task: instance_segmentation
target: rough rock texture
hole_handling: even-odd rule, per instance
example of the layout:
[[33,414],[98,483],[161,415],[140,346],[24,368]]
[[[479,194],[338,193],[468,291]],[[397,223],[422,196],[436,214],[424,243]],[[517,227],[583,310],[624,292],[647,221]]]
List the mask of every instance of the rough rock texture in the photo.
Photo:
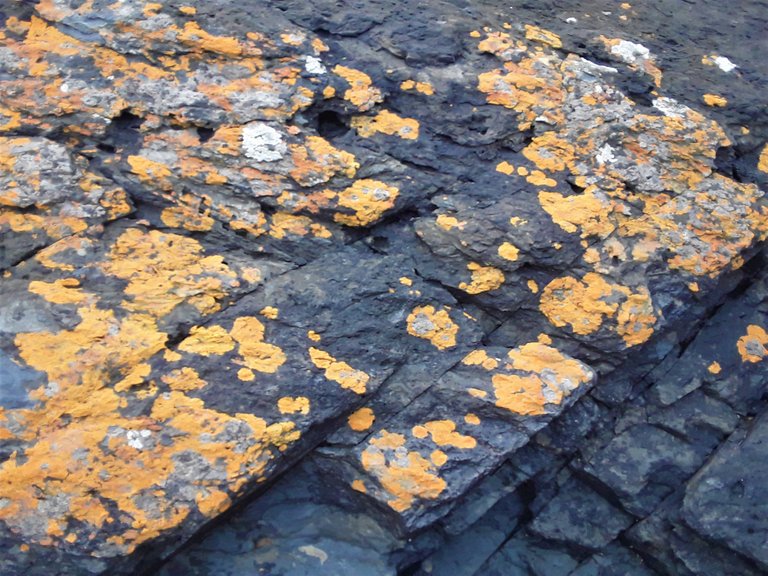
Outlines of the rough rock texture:
[[[748,2],[728,32],[736,48],[697,46],[713,4],[700,0],[701,15],[662,0],[646,14],[630,5],[573,2],[505,7],[491,1],[344,1],[176,2],[41,0],[0,5],[0,298],[0,573],[5,574],[438,574],[758,574],[767,570],[765,492],[768,289],[763,242],[768,236],[768,125],[757,103],[768,83],[768,71],[750,43],[766,21],[759,2]],[[668,47],[684,24],[693,30]]]

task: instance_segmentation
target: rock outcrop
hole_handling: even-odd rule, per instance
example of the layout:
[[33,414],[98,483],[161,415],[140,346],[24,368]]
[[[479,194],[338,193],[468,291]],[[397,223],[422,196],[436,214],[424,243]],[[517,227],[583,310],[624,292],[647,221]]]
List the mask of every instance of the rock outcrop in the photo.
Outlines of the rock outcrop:
[[[763,243],[768,235],[768,123],[749,119],[749,99],[768,78],[711,50],[700,55],[698,67],[753,83],[687,97],[668,76],[681,71],[615,25],[551,31],[534,8],[503,16],[488,2],[140,2],[129,0],[38,0],[0,8],[0,298],[0,574],[390,574],[610,574],[757,574],[768,569],[764,496],[768,306]],[[631,5],[621,4],[623,22],[643,19]],[[197,533],[198,542],[170,558]]]

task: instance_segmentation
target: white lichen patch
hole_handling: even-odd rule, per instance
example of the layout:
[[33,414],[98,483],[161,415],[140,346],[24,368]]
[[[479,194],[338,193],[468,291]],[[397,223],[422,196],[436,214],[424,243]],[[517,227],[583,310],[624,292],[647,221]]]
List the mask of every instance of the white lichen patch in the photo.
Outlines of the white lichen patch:
[[653,100],[653,107],[662,112],[665,116],[672,117],[684,117],[689,109],[688,107],[681,104],[673,98],[663,97]]
[[320,59],[312,56],[305,56],[305,70],[309,73],[318,75],[327,73],[327,69],[325,67],[322,63]]
[[631,64],[646,60],[650,57],[650,50],[641,44],[624,40],[620,40],[619,42],[611,47],[611,53],[618,57],[626,63]]
[[259,162],[272,162],[280,160],[287,153],[287,146],[283,140],[280,132],[267,124],[259,122],[253,122],[243,127],[242,134],[242,149],[245,156]]
[[127,441],[128,445],[138,450],[142,450],[145,446],[145,442],[151,435],[151,431],[146,429],[140,430],[128,430],[126,434]]
[[603,165],[607,163],[613,163],[616,159],[613,152],[614,152],[613,148],[608,144],[604,144],[599,150],[596,156],[597,164]]
[[739,67],[726,57],[721,56],[713,57],[713,61],[722,71],[728,73]]

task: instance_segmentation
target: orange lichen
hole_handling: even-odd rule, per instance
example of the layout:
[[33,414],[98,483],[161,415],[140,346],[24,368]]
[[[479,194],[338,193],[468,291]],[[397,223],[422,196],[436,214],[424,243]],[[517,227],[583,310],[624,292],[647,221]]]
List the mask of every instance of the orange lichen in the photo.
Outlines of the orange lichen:
[[278,318],[279,312],[277,308],[270,306],[266,306],[258,313],[269,319],[274,320]]
[[399,194],[398,188],[390,186],[376,180],[368,179],[361,179],[355,181],[351,186],[338,193],[338,206],[354,211],[354,214],[338,213],[334,215],[334,220],[342,224],[356,227],[369,225],[379,220],[387,210],[392,209]]
[[367,407],[362,407],[348,416],[348,425],[353,431],[360,432],[370,429],[375,420],[375,416],[373,410]]
[[364,394],[366,391],[366,385],[370,378],[365,372],[355,369],[345,362],[336,360],[333,356],[322,350],[310,346],[308,353],[312,362],[317,368],[323,369],[326,378],[339,384],[342,388],[350,390],[358,394]]
[[420,93],[426,95],[434,95],[434,89],[432,85],[428,82],[421,82],[410,79],[409,80],[403,81],[400,85],[400,89],[406,91],[415,90]]
[[506,175],[512,175],[515,171],[515,167],[506,161],[503,161],[496,165],[496,171],[497,171]]
[[603,198],[596,187],[592,187],[581,194],[572,196],[565,196],[556,192],[539,191],[538,197],[542,207],[551,217],[554,222],[567,232],[576,232],[581,230],[581,237],[591,236],[606,237],[616,228],[609,218],[612,205],[607,199]]
[[526,39],[541,43],[556,48],[562,48],[562,42],[559,36],[552,32],[527,23],[525,26],[525,33]]
[[28,289],[32,293],[42,296],[46,301],[57,304],[81,304],[87,300],[89,296],[79,288],[80,284],[79,280],[72,278],[64,278],[50,282],[34,281],[30,282]]
[[477,294],[498,289],[504,282],[505,278],[503,272],[496,268],[488,266],[483,266],[475,262],[471,262],[466,266],[471,273],[471,283],[462,282],[457,286],[469,294]]
[[728,102],[726,98],[722,96],[708,93],[703,95],[702,99],[707,106],[716,107],[725,107]]
[[294,168],[290,173],[291,178],[303,186],[312,186],[326,182],[338,173],[350,178],[354,176],[359,165],[353,154],[336,148],[323,138],[316,136],[308,136],[303,145],[290,145]]
[[481,421],[481,420],[476,414],[472,413],[467,413],[464,417],[464,421],[468,424],[473,426],[480,425]]
[[768,173],[768,144],[763,149],[759,157],[758,162],[757,169],[765,173]]
[[407,318],[407,329],[408,333],[419,338],[428,340],[436,347],[441,350],[456,346],[456,338],[459,328],[452,320],[447,309],[436,310],[434,306],[428,305],[415,307]]
[[713,361],[708,367],[707,369],[711,374],[716,375],[720,374],[722,370],[721,366],[717,361]]
[[123,291],[127,298],[123,302],[124,309],[145,312],[157,317],[167,314],[180,303],[185,302],[192,305],[204,314],[219,310],[219,302],[237,282],[237,275],[225,265],[223,256],[202,256],[203,248],[196,240],[174,234],[168,234],[153,230],[146,232],[135,227],[125,231],[115,242],[101,267],[106,273],[129,282]]
[[498,367],[499,363],[497,359],[490,357],[484,349],[478,349],[469,353],[462,359],[462,363],[470,366],[479,365],[488,370],[492,370]]
[[563,87],[562,76],[557,67],[557,59],[540,53],[532,57],[525,57],[518,62],[508,61],[504,63],[504,67],[479,74],[478,79],[478,90],[486,95],[487,102],[515,110],[521,116],[518,125],[521,130],[527,130],[538,118],[555,126],[563,122],[563,103],[565,99],[565,91]]
[[202,29],[195,21],[190,21],[185,23],[183,29],[177,36],[180,41],[190,46],[210,52],[231,56],[238,56],[244,51],[237,39],[230,37],[215,36]]
[[476,447],[477,443],[476,439],[470,436],[463,435],[456,431],[456,423],[450,420],[437,420],[428,422],[422,425],[417,425],[412,428],[412,433],[414,437],[422,439],[429,435],[434,443],[440,446],[449,446],[461,449],[470,449]]
[[162,382],[169,386],[170,389],[183,392],[200,389],[206,386],[207,382],[201,379],[199,375],[195,369],[188,367],[184,367],[171,371],[160,378]]
[[241,363],[247,368],[264,373],[274,373],[285,363],[286,358],[281,348],[277,346],[264,341],[265,331],[264,325],[256,317],[245,316],[235,319],[229,335],[239,344],[238,351],[242,358]]
[[235,346],[235,342],[226,330],[220,326],[215,326],[204,327],[196,326],[191,328],[189,336],[179,343],[178,349],[184,352],[206,356],[215,355],[221,355],[233,350]]
[[461,222],[454,217],[443,214],[439,214],[436,218],[436,224],[444,230],[449,231],[454,228],[462,229],[465,223]]
[[309,399],[303,396],[298,397],[283,397],[278,400],[278,409],[281,414],[289,414],[300,413],[305,415],[310,412],[310,403]]
[[351,125],[358,133],[361,137],[368,138],[378,133],[389,135],[397,136],[403,139],[408,139],[413,140],[418,139],[419,133],[419,124],[417,120],[410,118],[403,118],[386,110],[383,110],[373,117],[363,116],[357,116],[352,118]]
[[344,99],[350,102],[362,111],[367,111],[375,104],[382,101],[383,97],[381,91],[373,86],[370,76],[358,70],[340,65],[333,67],[333,72],[344,79],[351,87],[344,92]]
[[763,360],[768,354],[768,333],[760,326],[752,324],[747,327],[747,333],[738,339],[737,348],[743,362],[757,363]]
[[[619,310],[617,331],[623,338],[628,347],[644,342],[651,336],[656,319],[650,296],[644,287],[635,293],[626,287],[610,283],[601,275],[594,273],[587,273],[581,281],[571,277],[564,277],[553,280],[543,290],[540,303],[540,309],[553,325],[560,327],[569,325],[576,334],[587,335],[599,329],[605,318],[613,318]],[[618,299],[624,300],[619,306]]]
[[[403,512],[412,506],[416,498],[427,499],[435,499],[444,491],[447,485],[445,481],[437,475],[437,465],[417,452],[411,451],[401,454],[393,452],[405,443],[405,439],[402,435],[389,433],[382,431],[377,437],[372,439],[361,455],[361,462],[364,469],[379,482],[386,495],[388,505],[396,511]],[[393,436],[394,443],[389,440],[383,443],[378,441]]]
[[176,228],[181,228],[191,231],[208,231],[213,227],[214,219],[209,216],[210,210],[206,209],[201,213],[198,206],[191,206],[187,204],[178,205],[166,208],[161,212],[161,220],[165,225]]
[[506,260],[511,261],[517,261],[519,257],[519,248],[508,242],[503,242],[499,247],[497,251],[498,255]]

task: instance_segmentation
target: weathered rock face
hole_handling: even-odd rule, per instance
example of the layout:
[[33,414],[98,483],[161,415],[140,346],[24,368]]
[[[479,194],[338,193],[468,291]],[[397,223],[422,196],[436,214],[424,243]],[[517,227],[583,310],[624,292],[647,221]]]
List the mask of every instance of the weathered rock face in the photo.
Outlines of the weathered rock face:
[[[707,93],[699,106],[668,90],[662,57],[605,26],[583,43],[518,16],[496,17],[497,6],[458,2],[166,2],[42,0],[2,7],[0,37],[0,297],[0,542],[2,574],[128,574],[149,571],[231,507],[258,494],[252,506],[164,567],[164,574],[275,573],[385,574],[420,561],[422,573],[608,573],[614,567],[689,575],[710,564],[756,573],[767,568],[759,468],[740,473],[764,453],[762,417],[749,429],[739,419],[757,414],[765,388],[768,335],[760,250],[768,232],[768,202],[761,188],[768,170],[765,122],[750,127],[741,113],[705,112],[741,96]],[[731,61],[708,51],[699,64],[717,74],[734,74]]]

